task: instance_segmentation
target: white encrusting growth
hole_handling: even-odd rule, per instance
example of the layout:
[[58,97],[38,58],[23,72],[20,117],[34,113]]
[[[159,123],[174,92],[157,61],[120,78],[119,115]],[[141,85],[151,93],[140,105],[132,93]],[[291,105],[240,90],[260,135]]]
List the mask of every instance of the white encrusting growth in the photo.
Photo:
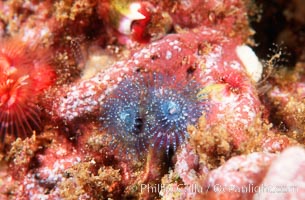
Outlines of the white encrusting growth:
[[252,79],[256,82],[257,82],[261,79],[263,71],[263,66],[254,52],[249,46],[246,45],[236,46],[236,52],[239,58],[245,67],[247,72]]
[[166,57],[164,57],[168,60],[172,58],[172,52],[168,50],[166,52]]
[[[102,103],[108,92],[109,93],[116,87],[117,83],[121,81],[123,76],[130,70],[124,66],[125,62],[118,62],[114,65],[117,66],[110,69],[112,70],[110,71],[101,72],[97,74],[92,78],[88,80],[84,80],[76,85],[71,87],[69,91],[64,96],[59,99],[58,108],[58,115],[62,118],[70,121],[79,116],[92,112],[98,108]],[[116,74],[116,80],[112,80],[110,74]],[[126,73],[117,73],[120,71]],[[107,88],[104,90],[101,88]]]
[[207,70],[206,73],[210,73],[210,71],[212,71],[216,66],[217,68],[217,64],[223,53],[223,48],[220,46],[215,46],[211,52],[205,56],[205,65],[206,69],[204,70]]
[[[76,155],[76,151],[73,149],[71,153],[71,151],[61,146],[60,145],[54,155],[57,159],[55,160],[51,159],[44,159],[45,162],[43,162],[41,168],[40,166],[38,171],[34,170],[33,173],[28,173],[24,179],[22,185],[24,185],[26,190],[25,193],[27,195],[32,199],[40,199],[38,200],[50,199],[49,195],[46,195],[44,184],[45,185],[59,184],[66,179],[65,172],[66,170],[82,161],[82,158]],[[59,188],[55,187],[52,193],[55,196],[51,199],[60,199],[56,197],[59,195]]]

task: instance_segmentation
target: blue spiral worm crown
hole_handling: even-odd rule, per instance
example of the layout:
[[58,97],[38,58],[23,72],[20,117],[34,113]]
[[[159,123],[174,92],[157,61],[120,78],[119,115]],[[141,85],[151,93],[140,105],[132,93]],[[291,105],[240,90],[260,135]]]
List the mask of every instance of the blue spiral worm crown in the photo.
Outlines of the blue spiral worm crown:
[[182,144],[189,136],[187,130],[187,126],[192,124],[193,126],[197,122],[199,117],[208,109],[205,101],[201,101],[196,98],[200,88],[196,82],[192,80],[187,82],[184,80],[178,80],[174,77],[157,74],[153,74],[153,79],[152,79],[148,89],[149,93],[148,94],[149,103],[147,106],[147,113],[148,119],[150,144],[152,147],[165,149],[168,155],[170,147],[175,151],[178,145]]
[[112,92],[104,103],[102,107],[102,113],[100,119],[102,122],[103,128],[107,130],[108,135],[112,136],[111,146],[115,148],[117,147],[120,148],[121,152],[125,153],[127,157],[134,154],[145,151],[147,148],[147,138],[145,137],[144,126],[145,126],[144,121],[145,117],[143,111],[141,108],[141,101],[143,90],[145,90],[140,84],[139,80],[125,79],[118,85],[116,89]]
[[100,119],[104,128],[106,129],[108,134],[113,138],[112,143],[115,148],[119,143],[120,148],[124,148],[126,154],[135,154],[140,155],[150,147],[163,150],[168,154],[171,148],[174,152],[189,136],[187,130],[187,125],[195,125],[202,114],[207,111],[208,107],[205,99],[198,99],[197,94],[200,90],[199,85],[194,80],[187,81],[179,78],[179,80],[174,77],[156,73],[145,76],[141,74],[140,78],[127,78],[123,80],[107,99],[102,107],[102,115]]

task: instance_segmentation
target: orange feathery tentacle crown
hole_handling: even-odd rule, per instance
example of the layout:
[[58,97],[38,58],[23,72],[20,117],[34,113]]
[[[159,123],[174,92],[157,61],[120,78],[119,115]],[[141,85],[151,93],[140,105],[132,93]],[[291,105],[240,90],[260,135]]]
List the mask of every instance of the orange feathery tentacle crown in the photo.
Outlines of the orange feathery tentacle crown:
[[37,131],[40,129],[40,110],[37,104],[37,97],[41,92],[53,83],[55,76],[54,72],[47,60],[40,56],[40,51],[37,47],[32,48],[28,45],[19,39],[2,39],[0,43],[0,138],[2,142],[7,134],[23,138],[31,134],[34,130]]

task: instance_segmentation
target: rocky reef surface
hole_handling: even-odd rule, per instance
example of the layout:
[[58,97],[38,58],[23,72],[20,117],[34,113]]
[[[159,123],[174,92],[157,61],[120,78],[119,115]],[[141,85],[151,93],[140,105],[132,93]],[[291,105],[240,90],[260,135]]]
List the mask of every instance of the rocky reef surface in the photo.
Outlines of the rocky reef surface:
[[305,136],[305,49],[305,7],[300,0],[290,2],[237,0],[220,1],[216,0],[142,1],[114,0],[26,0],[7,0],[0,3],[0,199],[38,200],[45,199],[199,199],[305,199],[305,175],[303,171],[305,160],[304,140]]

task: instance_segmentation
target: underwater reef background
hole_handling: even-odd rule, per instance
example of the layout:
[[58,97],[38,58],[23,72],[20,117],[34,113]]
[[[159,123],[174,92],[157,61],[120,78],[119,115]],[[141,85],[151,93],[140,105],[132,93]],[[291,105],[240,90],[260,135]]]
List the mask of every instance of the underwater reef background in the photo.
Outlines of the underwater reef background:
[[7,0],[0,3],[0,199],[34,200],[49,199],[115,199],[175,199],[305,199],[305,149],[305,6],[302,0],[285,1],[243,0],[163,0],[132,1],[126,0]]

